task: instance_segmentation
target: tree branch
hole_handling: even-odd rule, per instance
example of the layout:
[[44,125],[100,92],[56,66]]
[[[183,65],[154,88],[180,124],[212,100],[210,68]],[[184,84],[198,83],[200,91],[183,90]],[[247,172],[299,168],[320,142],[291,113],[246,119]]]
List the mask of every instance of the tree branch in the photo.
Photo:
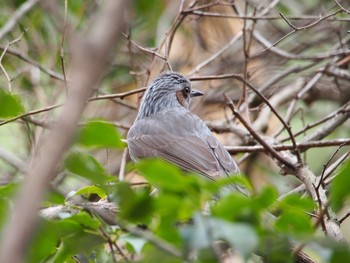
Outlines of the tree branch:
[[56,125],[45,138],[41,138],[41,148],[35,150],[31,158],[30,167],[26,176],[24,184],[15,203],[13,215],[9,218],[1,241],[0,252],[0,257],[3,262],[10,262],[15,263],[24,262],[27,249],[34,230],[37,223],[37,213],[45,192],[48,187],[55,170],[62,156],[69,146],[73,138],[80,116],[86,105],[87,100],[99,82],[105,71],[107,58],[111,50],[118,41],[123,23],[125,1],[105,0],[95,22],[86,32],[88,32],[85,37],[81,36],[76,37],[71,43],[73,58],[70,67],[71,79],[71,86],[69,96],[62,112]]

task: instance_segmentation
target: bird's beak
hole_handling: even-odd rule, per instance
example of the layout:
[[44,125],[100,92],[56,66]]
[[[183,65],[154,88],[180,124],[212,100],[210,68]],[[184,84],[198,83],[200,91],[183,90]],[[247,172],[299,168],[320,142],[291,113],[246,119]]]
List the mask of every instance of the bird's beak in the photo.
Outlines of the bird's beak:
[[192,89],[191,93],[191,97],[195,97],[204,95],[201,91],[194,89]]

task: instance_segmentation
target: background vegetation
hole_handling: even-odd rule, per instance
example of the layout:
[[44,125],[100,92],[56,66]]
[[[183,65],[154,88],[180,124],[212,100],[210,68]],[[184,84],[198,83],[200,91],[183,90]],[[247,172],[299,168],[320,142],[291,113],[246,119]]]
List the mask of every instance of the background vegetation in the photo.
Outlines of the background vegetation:
[[[147,0],[123,1],[75,1],[5,0],[0,3],[0,256],[2,262],[224,262],[350,262],[349,239],[349,208],[350,164],[349,160],[350,72],[350,4],[344,0],[281,1]],[[145,160],[135,164],[131,163],[123,140],[136,115],[142,93],[153,78],[165,70],[175,70],[189,77],[194,87],[205,92],[204,98],[194,101],[192,110],[204,120],[237,161],[244,177],[209,182],[194,174],[185,174],[177,168],[158,160]],[[242,181],[253,192],[250,198],[234,193],[223,194],[220,199],[214,198],[224,186],[236,180]]]

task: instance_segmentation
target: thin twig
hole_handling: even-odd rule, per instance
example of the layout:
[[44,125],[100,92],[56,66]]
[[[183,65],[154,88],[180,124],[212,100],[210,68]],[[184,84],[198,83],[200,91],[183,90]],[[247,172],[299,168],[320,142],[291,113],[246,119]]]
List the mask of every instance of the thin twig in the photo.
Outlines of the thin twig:
[[242,37],[243,33],[241,30],[239,33],[238,33],[234,36],[232,38],[229,42],[218,51],[205,60],[203,61],[199,64],[192,70],[188,73],[188,75],[189,77],[197,73],[204,67],[219,57],[231,46]]
[[[338,147],[341,145],[350,145],[350,139],[346,138],[343,139],[338,139],[323,141],[318,141],[298,142],[297,145],[298,149],[302,152],[308,149],[313,148],[334,147]],[[232,154],[241,153],[256,153],[265,151],[265,148],[261,146],[255,145],[257,146],[228,146],[224,147]],[[274,150],[279,151],[284,151],[293,150],[294,145],[290,144],[281,144],[277,145],[270,145]]]
[[139,229],[139,228],[132,226],[128,224],[122,220],[117,218],[116,221],[119,226],[123,229],[127,230],[127,231],[148,241],[154,245],[158,248],[176,257],[180,258],[182,255],[181,251],[180,251],[175,247],[171,244],[164,240],[160,239],[151,232]]
[[271,156],[277,159],[280,163],[284,165],[289,169],[293,171],[297,170],[296,169],[295,165],[284,158],[275,150],[261,137],[255,131],[236,110],[234,105],[231,99],[225,94],[225,98],[228,105],[232,112],[239,120],[247,129],[250,133],[265,149]]
[[331,164],[325,172],[324,180],[324,184],[327,185],[329,185],[337,175],[334,175],[334,176],[330,178],[331,174],[350,156],[350,151],[348,151],[339,158],[338,159],[338,160]]
[[275,42],[269,47],[268,47],[264,50],[260,52],[263,53],[269,50],[273,47],[277,45],[287,38],[292,35],[296,32],[310,28],[331,17],[334,16],[343,11],[344,10],[340,9],[339,10],[320,18],[317,20],[309,24],[302,27],[297,27],[293,25],[288,21],[286,17],[284,17],[280,12],[280,14],[282,17],[288,24],[290,26],[294,29],[288,33]]
[[[349,111],[350,111],[350,109],[347,109],[347,108],[350,104],[349,102],[348,102],[341,107],[335,111],[329,114],[323,118],[312,123],[308,124],[301,129],[301,130],[295,133],[294,132],[294,137],[296,137],[300,135],[305,133],[306,131],[319,125],[326,122],[341,113],[345,113]],[[284,138],[279,141],[283,142],[289,140],[289,138]]]
[[[222,18],[249,20],[255,20],[253,21],[264,20],[279,20],[284,19],[280,16],[276,15],[267,15],[263,16],[255,15],[243,15],[225,14],[213,12],[209,12],[201,11],[187,9],[182,12],[187,12],[194,15],[203,16]],[[286,19],[291,20],[316,20],[320,18],[320,16],[310,15],[305,15],[301,16],[284,16]],[[342,21],[349,22],[350,20],[349,18],[328,18],[325,20],[338,21]]]
[[56,172],[57,165],[61,160],[64,154],[72,143],[77,127],[76,125],[86,105],[86,101],[100,81],[106,71],[107,61],[113,48],[117,45],[124,22],[122,19],[126,9],[126,1],[116,2],[112,0],[107,0],[102,3],[100,11],[96,17],[92,27],[86,28],[84,37],[77,32],[74,33],[79,35],[72,44],[72,52],[73,56],[71,65],[72,79],[74,90],[74,96],[69,96],[55,128],[43,136],[37,145],[40,145],[40,149],[34,149],[30,161],[30,165],[21,188],[15,201],[14,208],[12,212],[12,216],[7,218],[7,225],[3,228],[2,239],[7,241],[0,243],[0,257],[2,262],[24,262],[25,258],[28,253],[28,249],[38,222],[38,211],[44,198],[45,194],[49,188],[51,179]]
[[160,58],[165,61],[167,60],[167,58],[159,53],[153,50],[146,48],[143,47],[136,43],[135,41],[131,40],[130,35],[127,35],[124,33],[121,34],[133,45],[143,52],[147,54],[152,54],[150,55],[156,56]]
[[[63,106],[64,104],[65,103],[60,103],[54,105],[39,109],[31,111],[28,112],[9,119],[4,121],[0,122],[0,126],[15,121],[24,117],[25,117],[52,110]],[[146,90],[146,88],[141,88],[130,91],[114,94],[103,95],[98,97],[90,97],[87,102],[93,101],[109,99],[116,98],[121,98],[121,99],[134,94],[142,92]]]
[[321,175],[320,179],[316,187],[316,190],[317,192],[323,182],[326,170],[329,165],[331,161],[343,146],[347,145],[343,143],[344,144],[339,145],[339,147],[337,149],[328,160],[324,165]]
[[67,24],[68,0],[64,0],[64,23],[62,35],[61,44],[60,58],[61,60],[61,67],[64,79],[64,83],[66,92],[66,96],[68,96],[68,86],[67,82],[65,66],[64,53],[64,45],[66,32],[67,28]]
[[61,103],[59,104],[57,104],[43,108],[35,110],[33,110],[23,114],[17,116],[4,121],[0,122],[0,126],[4,125],[8,123],[12,122],[25,117],[33,115],[44,112],[52,110],[63,106],[65,104]]
[[0,40],[7,34],[18,24],[19,20],[37,4],[40,0],[28,0],[25,2],[18,8],[16,10],[12,15],[7,21],[5,25],[0,29]]
[[350,11],[345,8],[336,0],[334,0],[338,6],[342,9],[342,11],[346,12],[349,16],[350,15]]
[[317,182],[317,178],[307,166],[302,166],[304,167],[299,168],[296,175],[303,183],[313,199],[314,200],[320,202],[319,208],[323,209],[319,211],[326,210],[322,212],[329,216],[323,218],[324,222],[325,232],[329,237],[338,242],[345,242],[345,239],[340,229],[340,227],[335,214],[327,204],[329,203],[327,198],[326,191],[321,184],[317,192],[314,186]]
[[0,68],[3,72],[7,80],[8,84],[8,88],[9,92],[12,92],[11,79],[8,74],[6,70],[2,64],[2,60],[9,46],[9,42],[7,42],[7,43],[4,50],[3,51],[0,57]]
[[125,92],[113,94],[103,95],[101,95],[97,97],[92,97],[88,99],[89,103],[91,101],[103,100],[108,99],[118,98],[122,99],[126,97],[134,94],[144,92],[147,88],[145,87],[141,87],[143,88],[140,88]]
[[339,224],[342,224],[344,220],[345,220],[350,217],[350,210],[348,210],[343,216],[338,219]]
[[[64,76],[42,65],[38,62],[27,56],[23,54],[19,51],[10,47],[9,47],[6,54],[10,54],[38,68],[43,72],[47,74],[51,77],[58,80],[64,81]],[[4,50],[5,48],[6,47],[0,46],[0,50]]]
[[7,162],[8,163],[15,168],[21,171],[22,172],[24,172],[27,166],[25,162],[22,160],[16,155],[12,153],[4,148],[0,147],[0,158]]
[[232,78],[237,79],[244,83],[253,91],[257,94],[260,99],[262,99],[275,115],[280,121],[287,131],[293,144],[294,148],[293,150],[297,157],[298,163],[302,163],[302,162],[299,151],[297,147],[295,139],[291,131],[290,127],[279,114],[265,97],[265,96],[254,87],[240,75],[238,74],[233,73],[231,74],[227,74],[215,76],[207,76],[195,77],[191,78],[191,81],[206,80],[215,79],[219,79]]

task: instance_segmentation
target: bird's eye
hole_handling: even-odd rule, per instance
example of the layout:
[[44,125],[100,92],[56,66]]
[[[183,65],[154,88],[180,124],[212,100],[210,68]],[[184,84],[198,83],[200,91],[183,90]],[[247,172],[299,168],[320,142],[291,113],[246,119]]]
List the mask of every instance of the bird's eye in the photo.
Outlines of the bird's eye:
[[190,88],[189,87],[185,87],[183,90],[186,95],[189,95],[190,93]]

